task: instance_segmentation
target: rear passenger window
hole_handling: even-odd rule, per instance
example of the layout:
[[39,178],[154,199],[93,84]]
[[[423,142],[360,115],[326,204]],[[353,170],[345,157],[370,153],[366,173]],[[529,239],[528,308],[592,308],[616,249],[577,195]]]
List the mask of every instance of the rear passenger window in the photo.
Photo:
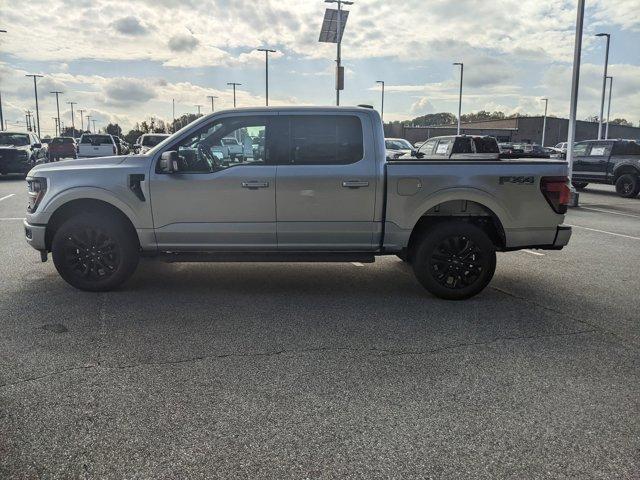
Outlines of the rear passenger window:
[[456,138],[453,153],[458,153],[462,154],[473,153],[472,145],[471,142],[471,138]]
[[362,159],[364,154],[363,139],[363,133],[360,119],[355,116],[333,115],[324,115],[322,116],[290,116],[290,163],[305,165],[334,165],[355,163]]
[[474,139],[477,153],[500,153],[499,148],[497,142],[495,138],[483,138],[479,137]]

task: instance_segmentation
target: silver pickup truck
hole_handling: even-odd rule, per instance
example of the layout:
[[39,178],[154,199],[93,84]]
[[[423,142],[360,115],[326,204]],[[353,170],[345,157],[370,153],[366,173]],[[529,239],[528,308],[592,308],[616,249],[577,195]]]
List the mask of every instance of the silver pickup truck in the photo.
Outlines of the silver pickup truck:
[[[382,122],[376,110],[355,107],[287,108],[275,107],[221,111],[197,120],[163,141],[144,155],[68,161],[34,167],[27,176],[29,204],[24,226],[27,242],[40,252],[43,262],[50,251],[59,274],[70,284],[82,290],[103,291],[118,287],[134,273],[140,256],[156,256],[171,261],[309,261],[373,262],[378,255],[396,255],[410,263],[419,282],[434,295],[447,299],[464,299],[479,293],[491,280],[496,266],[496,252],[527,248],[560,249],[569,242],[571,227],[562,225],[569,197],[566,162],[555,160],[406,160],[386,162]],[[263,139],[263,147],[227,158],[212,153],[222,138],[234,137],[242,144],[245,136]]]

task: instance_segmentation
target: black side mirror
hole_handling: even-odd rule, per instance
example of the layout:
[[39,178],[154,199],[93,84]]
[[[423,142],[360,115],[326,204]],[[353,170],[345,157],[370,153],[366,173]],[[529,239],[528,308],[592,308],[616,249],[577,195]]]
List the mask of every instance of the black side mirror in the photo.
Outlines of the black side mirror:
[[415,149],[412,149],[410,153],[410,154],[412,157],[416,157],[418,153],[419,152]]
[[169,174],[174,173],[179,171],[179,157],[177,151],[166,151],[162,153],[159,164],[159,168],[160,172]]
[[42,144],[40,143],[34,143],[32,146],[32,148],[42,148]]

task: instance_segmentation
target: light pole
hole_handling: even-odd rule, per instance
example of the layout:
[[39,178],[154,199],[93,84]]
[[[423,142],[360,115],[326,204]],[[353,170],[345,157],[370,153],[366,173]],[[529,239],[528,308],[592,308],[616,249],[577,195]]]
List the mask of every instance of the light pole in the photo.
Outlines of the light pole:
[[2,106],[2,102],[1,91],[0,94],[0,131],[4,131],[4,123]]
[[30,110],[26,110],[25,113],[27,127],[27,131],[32,131],[31,119],[32,113]]
[[609,93],[608,100],[607,117],[605,133],[605,139],[609,139],[609,128],[610,112],[611,108],[612,88],[613,76],[608,76],[609,82]]
[[[578,93],[580,72],[581,52],[584,17],[585,4],[585,0],[578,0],[578,2],[575,41],[571,91],[570,114],[568,130],[567,148],[566,159],[567,157],[569,179],[571,182],[573,169],[573,155],[575,136],[577,109]],[[578,206],[578,195],[573,186],[571,186],[572,197],[571,202],[572,206]]]
[[228,82],[227,85],[232,86],[233,86],[233,103],[235,109],[236,107],[236,86],[240,86],[243,84],[234,82]]
[[545,143],[546,126],[547,116],[548,102],[548,98],[542,98],[541,100],[545,102],[544,116],[543,119],[542,136],[541,145],[544,149]]
[[[59,131],[60,129],[59,127],[61,124],[60,115],[59,104],[59,100],[58,96],[63,93],[65,92],[57,91],[52,91],[51,94],[55,94],[56,98],[57,114],[57,121]],[[61,133],[60,131],[58,132]]]
[[74,113],[73,106],[78,102],[68,101],[70,102],[65,102],[70,105],[71,109],[72,128],[72,135],[74,139],[75,137],[75,128],[74,117]]
[[325,3],[337,3],[338,8],[337,9],[338,12],[337,17],[336,40],[337,49],[336,54],[336,105],[339,106],[340,102],[340,92],[342,85],[340,81],[341,71],[341,43],[342,37],[341,33],[342,17],[342,5],[353,5],[354,1],[340,0],[325,0]]
[[463,62],[456,62],[452,64],[455,65],[459,65],[460,67],[460,75],[459,98],[458,118],[457,129],[457,135],[460,135],[461,129],[461,110],[462,98],[463,76],[463,72],[464,66]]
[[214,104],[214,99],[220,98],[218,96],[208,95],[207,98],[211,100],[211,112],[213,113],[215,111]]
[[604,111],[605,94],[607,77],[608,63],[610,40],[611,35],[608,33],[599,33],[595,35],[598,37],[606,37],[606,44],[605,59],[602,90],[600,111],[599,120],[598,135],[598,139],[602,139],[602,131]]
[[269,104],[269,76],[268,71],[269,53],[274,53],[277,51],[276,50],[265,48],[258,48],[257,51],[261,51],[265,52],[265,80],[266,102],[266,106],[270,105]]
[[55,128],[55,136],[59,136],[58,133],[59,126],[58,119],[57,117],[50,117],[54,120]]
[[385,81],[381,81],[379,80],[375,82],[381,85],[381,119],[384,124],[384,105],[385,85]]
[[91,128],[91,122],[90,124],[91,115],[86,115],[87,123],[89,133],[92,133]]
[[200,116],[201,116],[201,109],[202,105],[198,105],[200,104],[194,106],[196,107],[198,112],[197,115]]
[[31,74],[27,74],[24,76],[29,77],[33,77],[34,87],[35,100],[36,106],[36,122],[38,137],[42,136],[41,135],[40,125],[39,118],[39,109],[37,93],[37,87],[36,83],[37,79],[43,77],[43,75]]
[[80,109],[77,111],[79,111],[81,122],[81,132],[84,133],[83,119],[83,115],[86,110],[84,109]]
[[93,124],[93,133],[97,133],[96,126],[96,120],[94,119],[91,120]]

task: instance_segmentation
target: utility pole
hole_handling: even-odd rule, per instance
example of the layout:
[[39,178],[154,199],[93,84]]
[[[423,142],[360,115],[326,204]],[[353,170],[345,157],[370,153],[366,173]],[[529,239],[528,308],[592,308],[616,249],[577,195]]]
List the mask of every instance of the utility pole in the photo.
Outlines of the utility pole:
[[457,128],[457,135],[460,135],[461,131],[461,110],[462,98],[463,76],[463,72],[464,66],[463,62],[455,62],[457,63],[453,63],[453,65],[459,65],[460,67],[460,75],[459,98],[458,119]]
[[90,124],[91,115],[86,115],[87,123],[88,126],[87,129],[90,132],[88,133],[92,133],[91,128],[91,122]]
[[214,99],[220,98],[217,96],[210,95],[206,97],[211,100],[211,112],[213,113],[215,111],[214,106]]
[[198,112],[197,115],[200,116],[201,116],[201,109],[202,105],[198,105],[200,104],[194,106],[197,107]]
[[233,103],[235,109],[236,107],[236,86],[240,86],[242,85],[241,83],[229,82],[226,84],[233,87]]
[[602,139],[602,131],[604,111],[605,94],[607,77],[608,63],[609,53],[610,39],[611,35],[608,33],[599,33],[595,35],[598,37],[606,37],[606,46],[605,59],[602,90],[600,112],[599,119],[598,136],[598,140]]
[[74,113],[73,106],[78,102],[68,101],[70,102],[65,102],[70,105],[71,109],[72,130],[72,135],[74,139],[75,137],[75,128],[74,117]]
[[40,138],[41,134],[39,118],[39,109],[37,91],[37,83],[36,85],[37,78],[39,78],[43,77],[43,75],[31,74],[27,74],[26,77],[33,77],[34,87],[35,98],[36,108],[36,121],[38,137]]
[[27,131],[30,132],[31,130],[31,125],[30,118],[31,114],[30,110],[26,110],[25,113],[25,118]]
[[59,136],[58,133],[59,124],[58,123],[58,118],[56,117],[50,117],[54,120],[55,128],[55,135],[56,137]]
[[83,119],[83,115],[86,110],[84,109],[80,109],[77,111],[79,111],[81,122],[81,132],[84,133]]
[[269,104],[269,75],[268,71],[269,53],[274,53],[277,51],[276,50],[265,48],[258,48],[257,51],[261,51],[265,52],[265,76],[266,106],[270,105]]
[[546,126],[547,116],[548,102],[548,98],[542,98],[541,100],[545,102],[544,116],[543,119],[542,135],[541,146],[544,147],[545,145],[545,140]]
[[96,120],[94,119],[91,120],[93,124],[93,133],[98,133],[96,129]]
[[384,125],[384,105],[385,85],[385,81],[381,81],[379,80],[375,82],[381,85],[381,119]]
[[344,85],[344,72],[341,65],[341,43],[342,37],[341,33],[342,25],[342,5],[353,5],[354,1],[340,0],[325,0],[325,3],[337,3],[337,17],[336,40],[336,105],[339,106],[340,102],[340,90],[342,90]]
[[61,122],[60,118],[59,101],[59,97],[58,99],[59,94],[61,94],[65,92],[58,91],[54,91],[49,93],[54,94],[55,94],[56,98],[57,114],[57,119],[58,129],[60,129]]
[[609,82],[609,93],[608,102],[607,117],[605,135],[605,139],[609,139],[609,130],[610,112],[611,108],[612,88],[613,76],[608,76]]
[[175,100],[176,99],[172,98],[172,133],[175,133],[176,130],[175,125]]
[[4,123],[2,106],[2,102],[1,91],[0,93],[0,131],[3,131],[4,129]]
[[[574,55],[572,78],[569,125],[568,128],[567,151],[566,156],[569,168],[569,179],[571,182],[573,170],[573,155],[575,136],[577,109],[578,93],[580,72],[581,52],[583,29],[585,4],[585,0],[578,0]],[[578,206],[578,195],[573,186],[571,185],[572,198],[571,201],[572,206]]]

